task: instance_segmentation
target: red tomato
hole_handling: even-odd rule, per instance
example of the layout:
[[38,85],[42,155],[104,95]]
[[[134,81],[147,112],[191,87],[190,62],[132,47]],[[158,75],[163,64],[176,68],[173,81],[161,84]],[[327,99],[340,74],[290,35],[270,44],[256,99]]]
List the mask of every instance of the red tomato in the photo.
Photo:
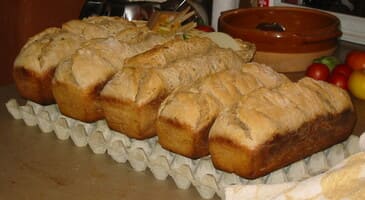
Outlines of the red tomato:
[[329,68],[324,64],[320,63],[313,63],[307,68],[306,75],[307,76],[317,80],[327,80],[329,76],[330,72]]
[[346,59],[346,64],[350,67],[355,70],[364,69],[365,69],[365,51],[362,51],[354,50],[347,54]]
[[336,74],[332,74],[330,77],[328,82],[332,83],[333,84],[346,90],[348,89],[348,77],[345,76],[345,75],[338,73]]
[[346,78],[350,78],[349,77],[351,74],[353,70],[348,65],[344,64],[340,64],[338,65],[333,69],[332,74],[338,74],[336,73],[344,75]]
[[199,25],[195,28],[197,29],[205,32],[214,32],[215,31],[212,27],[205,25]]

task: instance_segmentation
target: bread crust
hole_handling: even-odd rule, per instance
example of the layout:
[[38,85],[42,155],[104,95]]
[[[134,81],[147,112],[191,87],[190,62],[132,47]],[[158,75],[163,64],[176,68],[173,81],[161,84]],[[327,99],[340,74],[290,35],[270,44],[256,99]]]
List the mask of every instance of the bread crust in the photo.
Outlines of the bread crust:
[[14,81],[18,90],[22,97],[44,105],[55,103],[51,89],[51,82],[55,72],[55,70],[59,63],[61,61],[73,53],[79,46],[82,40],[79,36],[62,30],[52,27],[47,29],[46,29],[30,38],[29,38],[27,42],[22,48],[14,61],[13,72]]
[[158,45],[153,48],[149,50],[136,55],[127,59],[124,64],[125,67],[132,67],[155,68],[164,68],[167,64],[179,59],[186,58],[198,54],[204,53],[217,46],[215,43],[206,38],[197,37],[193,37],[187,40],[177,37],[175,39],[168,41],[164,44]]
[[[168,67],[158,68],[125,67],[112,78],[104,88],[101,94],[103,100],[110,98],[116,98],[119,100],[112,104],[103,103],[103,107],[108,124],[115,130],[123,133],[130,137],[141,139],[151,137],[156,135],[156,125],[158,110],[161,103],[171,92],[177,88],[188,84],[217,72],[232,68],[239,68],[244,62],[236,53],[231,50],[216,47],[205,53],[186,58],[182,58],[174,62],[169,63]],[[114,112],[117,112],[124,117],[108,117],[109,114],[116,115]],[[112,111],[112,109],[118,109],[121,111]],[[120,106],[115,105],[120,102]],[[131,125],[128,128],[127,124]],[[110,106],[113,108],[106,108]]]
[[209,154],[208,145],[208,138],[210,129],[219,113],[226,107],[230,106],[244,96],[262,87],[273,88],[290,81],[287,78],[273,71],[267,66],[254,63],[247,63],[242,66],[242,70],[247,72],[241,72],[241,70],[228,70],[216,73],[200,81],[196,82],[189,86],[180,88],[174,91],[163,103],[159,110],[157,122],[157,133],[161,146],[173,152],[195,159]]
[[127,135],[132,138],[139,139],[144,139],[149,138],[155,136],[156,131],[154,126],[158,108],[162,100],[163,99],[157,99],[147,104],[139,106],[130,102],[126,102],[116,98],[110,97],[101,96],[101,103],[106,121],[111,129],[115,130]]
[[53,104],[55,101],[52,93],[52,89],[51,85],[53,76],[56,68],[51,68],[47,71],[40,74],[34,71],[27,69],[23,67],[13,67],[13,76],[17,90],[23,98],[28,99],[35,102],[39,104],[46,105]]
[[209,155],[208,142],[208,137],[210,128],[214,121],[208,124],[197,132],[198,131],[193,130],[190,126],[184,125],[172,119],[164,117],[159,117],[156,123],[159,144],[164,148],[172,152],[194,159]]
[[302,159],[310,155],[320,151],[344,140],[351,135],[352,130],[356,121],[356,113],[351,109],[347,109],[338,114],[331,114],[324,116],[320,116],[313,120],[304,124],[295,131],[279,134],[270,140],[254,149],[249,149],[228,138],[219,136],[209,138],[209,148],[214,166],[218,169],[225,171],[234,173],[240,176],[251,179],[257,178],[265,175],[277,169],[284,167],[289,164]]
[[81,88],[74,85],[61,82],[54,80],[52,86],[52,91],[57,103],[61,113],[69,117],[80,120],[86,122],[94,122],[98,120],[103,119],[104,117],[100,103],[99,94],[101,90],[105,84],[105,82],[101,82],[93,86],[86,89]]

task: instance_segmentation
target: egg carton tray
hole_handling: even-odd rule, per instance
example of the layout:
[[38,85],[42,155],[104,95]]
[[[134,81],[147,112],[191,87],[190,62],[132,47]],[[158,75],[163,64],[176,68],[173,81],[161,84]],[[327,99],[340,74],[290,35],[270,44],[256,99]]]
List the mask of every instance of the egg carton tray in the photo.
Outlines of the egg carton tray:
[[49,133],[54,132],[58,139],[63,140],[71,139],[76,146],[81,147],[89,146],[92,151],[96,154],[107,154],[114,160],[119,163],[124,163],[128,162],[135,171],[140,172],[149,169],[157,180],[165,180],[169,175],[173,179],[177,187],[181,189],[187,189],[193,185],[203,199],[210,199],[217,195],[224,200],[225,188],[230,185],[237,184],[251,185],[262,184],[275,184],[296,181],[300,181],[322,173],[339,163],[346,158],[351,155],[361,151],[359,144],[360,137],[352,135],[345,141],[290,165],[281,169],[275,171],[263,177],[251,180],[240,177],[232,173],[229,173],[215,169],[209,156],[194,160],[168,151],[162,148],[157,141],[157,137],[143,140],[132,139],[118,132],[110,130],[105,120],[101,120],[94,123],[85,123],[68,117],[61,114],[56,104],[45,106],[29,101],[25,102],[24,105],[19,105],[16,99],[10,99],[6,104],[7,109],[13,118],[24,121],[27,126],[38,126],[43,133]]

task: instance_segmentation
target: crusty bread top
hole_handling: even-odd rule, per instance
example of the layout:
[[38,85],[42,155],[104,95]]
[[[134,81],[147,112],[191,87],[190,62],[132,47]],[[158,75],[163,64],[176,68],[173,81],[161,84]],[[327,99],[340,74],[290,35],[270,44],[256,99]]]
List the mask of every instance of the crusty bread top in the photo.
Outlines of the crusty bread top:
[[[126,38],[122,38],[127,41],[125,42],[114,37],[93,39],[85,41],[79,49],[64,63],[60,64],[60,69],[56,69],[55,80],[60,82],[77,84],[78,86],[83,88],[96,85],[103,82],[113,74],[124,66],[124,61],[128,58],[152,48],[169,40],[169,38],[164,37],[152,32],[142,33],[139,28],[133,28],[124,33]],[[127,38],[131,40],[129,41],[125,39]]]
[[189,57],[183,58],[167,64],[165,68],[155,68],[127,67],[118,73],[106,84],[101,93],[102,97],[117,99],[124,102],[133,102],[138,105],[144,105],[154,100],[164,98],[176,88],[193,82],[201,78],[213,73],[232,68],[238,68],[245,62],[232,50],[215,47],[203,54],[197,54]]
[[[116,34],[116,37],[100,38],[96,38],[87,40],[81,45],[80,49],[67,60],[60,64],[56,71],[54,79],[59,82],[74,84],[78,87],[84,88],[97,85],[106,81],[117,71],[121,69],[124,65],[125,59],[146,51],[171,39],[160,35],[151,31],[146,30],[145,26],[131,26],[127,25],[124,29],[120,28]],[[115,18],[106,18],[100,17],[103,19],[109,20]],[[119,20],[118,18],[114,20],[117,25]],[[116,31],[111,33],[115,34]]]
[[29,70],[40,74],[56,67],[60,61],[64,59],[72,54],[79,48],[81,43],[83,40],[77,35],[62,30],[58,28],[48,28],[32,37],[28,39],[27,43],[23,46],[20,52],[16,58],[14,62],[14,67],[23,67]]
[[153,68],[162,67],[166,66],[166,64],[176,60],[198,54],[206,53],[210,48],[218,46],[214,42],[207,38],[202,38],[196,36],[188,39],[184,39],[180,37],[177,37],[173,40],[172,40],[143,53],[137,55],[126,60],[125,65],[127,67],[134,67]]
[[136,24],[125,19],[120,17],[98,16],[94,16],[86,18],[81,20],[75,19],[76,20],[71,20],[67,22],[62,25],[62,29],[63,29],[81,36],[88,40],[88,39],[99,38],[105,38],[109,37],[114,36],[125,29],[133,27],[136,27]]
[[302,78],[297,84],[302,85],[312,90],[316,91],[317,94],[321,99],[324,105],[328,105],[323,107],[327,108],[326,109],[328,113],[336,114],[341,112],[345,109],[349,109],[353,110],[353,107],[352,102],[348,94],[345,90],[341,89],[340,88],[322,81],[314,81],[310,78]]
[[[28,39],[27,43],[22,48],[14,62],[14,67],[22,67],[38,73],[41,73],[57,67],[60,61],[71,55],[79,48],[81,43],[85,40],[89,40],[95,38],[107,38],[107,37],[119,35],[119,37],[126,36],[128,33],[121,33],[126,29],[138,27],[133,23],[119,17],[96,16],[83,19],[84,20],[71,20],[62,25],[62,29],[54,27],[48,28]],[[135,30],[129,32],[129,34],[136,32]],[[145,28],[140,31],[140,32],[145,30]],[[143,29],[143,26],[139,27]]]
[[115,35],[115,39],[116,37],[120,42],[124,43],[133,44],[137,44],[143,42],[141,41],[145,42],[147,40],[152,40],[150,39],[157,40],[162,40],[160,39],[167,40],[167,39],[170,40],[174,38],[172,37],[168,37],[157,33],[150,30],[145,26],[140,27],[136,26],[137,27],[133,27],[127,28],[121,31]]
[[94,85],[106,80],[110,76],[119,68],[123,67],[123,57],[128,56],[130,51],[124,51],[127,46],[123,46],[120,42],[114,38],[107,38],[105,39],[96,39],[90,40],[84,43],[82,47],[75,52],[70,58],[61,62],[57,68],[55,73],[54,80],[65,83],[74,84],[82,88],[85,88],[89,86]]
[[193,130],[199,130],[203,128],[213,120],[223,108],[229,106],[238,101],[241,96],[249,93],[263,86],[270,88],[276,87],[284,83],[289,82],[289,79],[273,70],[269,67],[262,64],[254,63],[248,63],[242,65],[241,69],[233,69],[227,70],[211,75],[206,78],[184,87],[182,87],[176,90],[164,101],[160,107],[158,116],[173,120],[182,125],[189,127]]
[[121,43],[126,43],[133,47],[134,51],[138,54],[142,53],[151,49],[156,46],[162,45],[163,44],[169,41],[174,39],[174,37],[166,36],[157,33],[149,30],[148,31],[147,27],[132,27],[134,28],[129,28],[122,31],[117,34],[116,37]]
[[261,82],[264,86],[264,87],[271,88],[278,86],[286,82],[290,82],[290,81],[285,75],[281,73],[277,73],[273,68],[264,64],[255,62],[249,62],[242,65],[241,70],[242,72],[247,73],[253,76]]
[[176,90],[164,100],[159,109],[158,116],[172,120],[181,125],[188,127],[192,130],[199,130],[212,121],[223,107],[230,105],[238,98],[238,95],[250,92],[255,89],[261,87],[262,85],[259,81],[249,74],[240,72],[237,68],[216,73],[191,85],[185,87],[181,87]]
[[353,108],[351,100],[349,96],[345,91],[338,87],[325,82],[314,80],[310,78],[304,78],[297,83],[286,83],[279,87],[273,89],[261,88],[245,96],[237,103],[221,112],[210,130],[209,138],[220,137],[224,137],[250,149],[254,149],[257,146],[273,139],[275,135],[287,133],[295,130],[305,123],[315,119],[318,116],[326,116],[332,114],[338,114],[347,109],[352,110]]

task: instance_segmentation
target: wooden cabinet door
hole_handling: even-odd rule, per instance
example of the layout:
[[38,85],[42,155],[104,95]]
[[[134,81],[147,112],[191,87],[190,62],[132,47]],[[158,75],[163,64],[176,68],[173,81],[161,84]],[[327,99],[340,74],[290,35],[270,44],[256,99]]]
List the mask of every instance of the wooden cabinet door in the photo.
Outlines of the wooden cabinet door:
[[64,22],[68,20],[78,18],[83,4],[85,0],[62,0],[58,1],[50,0],[0,0],[0,45],[0,85],[12,83],[12,73],[13,62],[20,49],[25,43],[29,37],[39,32],[48,27],[55,26],[59,26]]

